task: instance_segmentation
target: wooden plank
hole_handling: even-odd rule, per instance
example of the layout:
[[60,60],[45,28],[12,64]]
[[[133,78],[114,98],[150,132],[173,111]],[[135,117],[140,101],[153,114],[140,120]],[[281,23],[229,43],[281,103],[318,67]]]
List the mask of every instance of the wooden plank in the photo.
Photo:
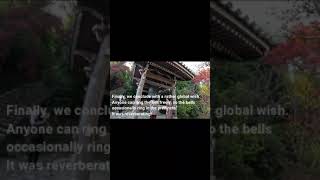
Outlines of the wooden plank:
[[159,81],[160,81],[170,84],[171,86],[175,83],[173,81],[169,81],[171,80],[163,77],[150,72],[147,73],[147,79],[148,77]]

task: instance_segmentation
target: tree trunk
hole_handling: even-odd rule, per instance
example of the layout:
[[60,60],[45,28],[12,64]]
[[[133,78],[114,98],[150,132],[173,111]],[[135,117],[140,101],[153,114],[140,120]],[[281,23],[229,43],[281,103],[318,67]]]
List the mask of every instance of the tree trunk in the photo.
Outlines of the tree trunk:
[[[84,103],[82,108],[85,109],[96,108],[100,108],[102,103],[103,98],[107,79],[107,73],[109,73],[109,65],[107,59],[107,54],[109,55],[108,49],[110,48],[109,41],[110,43],[110,35],[107,35],[104,39],[102,44],[100,48],[95,67],[90,79],[87,92],[85,98]],[[86,136],[81,130],[85,127],[89,127],[87,128],[93,127],[98,125],[99,115],[95,115],[81,114],[79,125],[80,131],[78,139],[79,143],[83,145],[84,149],[78,156],[77,160],[85,163],[90,161],[91,157],[91,153],[86,150],[87,146],[91,143],[92,137],[95,135]],[[90,171],[78,171],[76,174],[76,180],[89,180],[90,176]]]

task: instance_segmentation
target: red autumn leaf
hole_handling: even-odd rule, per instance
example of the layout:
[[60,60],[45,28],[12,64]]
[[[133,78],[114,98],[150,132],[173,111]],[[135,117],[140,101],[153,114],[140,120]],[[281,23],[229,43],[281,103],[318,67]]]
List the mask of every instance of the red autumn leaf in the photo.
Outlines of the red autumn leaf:
[[303,64],[319,64],[320,62],[320,22],[315,21],[309,24],[310,25],[305,25],[301,23],[293,27],[291,34],[288,40],[278,45],[271,50],[269,54],[265,57],[264,61],[269,64],[275,65],[282,64],[287,64],[291,62],[296,58],[300,58],[303,62]]
[[205,82],[203,83],[210,82],[210,68],[204,68],[202,69],[197,73],[193,79],[193,82],[196,83]]

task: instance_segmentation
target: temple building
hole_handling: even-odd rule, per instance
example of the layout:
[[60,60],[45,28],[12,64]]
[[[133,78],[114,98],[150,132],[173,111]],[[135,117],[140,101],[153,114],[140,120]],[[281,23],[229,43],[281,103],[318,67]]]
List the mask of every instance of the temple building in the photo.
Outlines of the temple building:
[[[135,102],[138,102],[142,100],[139,96],[146,95],[158,95],[158,97],[152,99],[159,102],[159,101],[163,102],[167,101],[169,103],[162,105],[166,107],[171,106],[173,110],[164,110],[167,108],[163,108],[164,113],[165,113],[167,118],[177,119],[177,114],[176,107],[177,109],[176,98],[176,82],[180,80],[187,81],[193,79],[194,75],[187,67],[180,62],[176,61],[166,61],[150,62],[144,61],[146,62],[135,62],[134,67],[134,71],[133,80],[137,90],[136,95]],[[155,112],[150,112],[157,116],[161,112],[153,111]],[[167,95],[165,99],[161,98],[161,95]],[[161,106],[159,103],[158,106]]]
[[[249,22],[249,17],[242,14],[241,10],[237,9],[234,9],[232,3],[220,0],[210,0],[210,34],[211,38],[210,43],[211,57],[212,55],[213,60],[216,65],[228,61],[242,61],[257,60],[265,55],[271,49],[271,44],[262,30],[258,28],[254,22]],[[211,180],[215,180],[214,165],[214,158],[215,140],[213,136],[211,138],[210,161],[210,170]]]
[[270,45],[269,40],[264,36],[266,36],[259,27],[258,28],[254,22],[249,22],[249,17],[242,14],[241,10],[237,9],[237,10],[234,9],[232,3],[223,3],[226,1],[218,0],[210,0],[210,27],[211,43],[210,41],[211,48],[211,52],[215,60],[222,59],[236,60],[240,61],[245,60],[250,60],[257,59],[265,55],[270,49]]

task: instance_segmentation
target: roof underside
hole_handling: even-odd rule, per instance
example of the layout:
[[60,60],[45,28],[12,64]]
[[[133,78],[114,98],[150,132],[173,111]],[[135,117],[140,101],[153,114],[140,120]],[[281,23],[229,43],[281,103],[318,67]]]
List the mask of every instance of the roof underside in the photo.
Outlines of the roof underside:
[[[180,62],[176,61],[158,61],[156,62],[150,62],[149,63],[152,68],[158,69],[166,73],[172,75],[170,76],[175,76],[177,80],[189,80],[193,79],[194,75],[191,71],[190,69],[189,69],[184,65]],[[146,65],[148,62],[137,62],[135,63],[143,66],[147,66]]]
[[227,57],[231,58],[235,60],[246,60],[255,59],[264,56],[270,48],[270,44],[261,32],[261,30],[257,29],[254,23],[248,23],[248,17],[241,17],[241,11],[239,10],[236,11],[232,10],[232,4],[224,4],[219,1],[210,1],[210,24],[211,46],[213,53],[213,57]]

